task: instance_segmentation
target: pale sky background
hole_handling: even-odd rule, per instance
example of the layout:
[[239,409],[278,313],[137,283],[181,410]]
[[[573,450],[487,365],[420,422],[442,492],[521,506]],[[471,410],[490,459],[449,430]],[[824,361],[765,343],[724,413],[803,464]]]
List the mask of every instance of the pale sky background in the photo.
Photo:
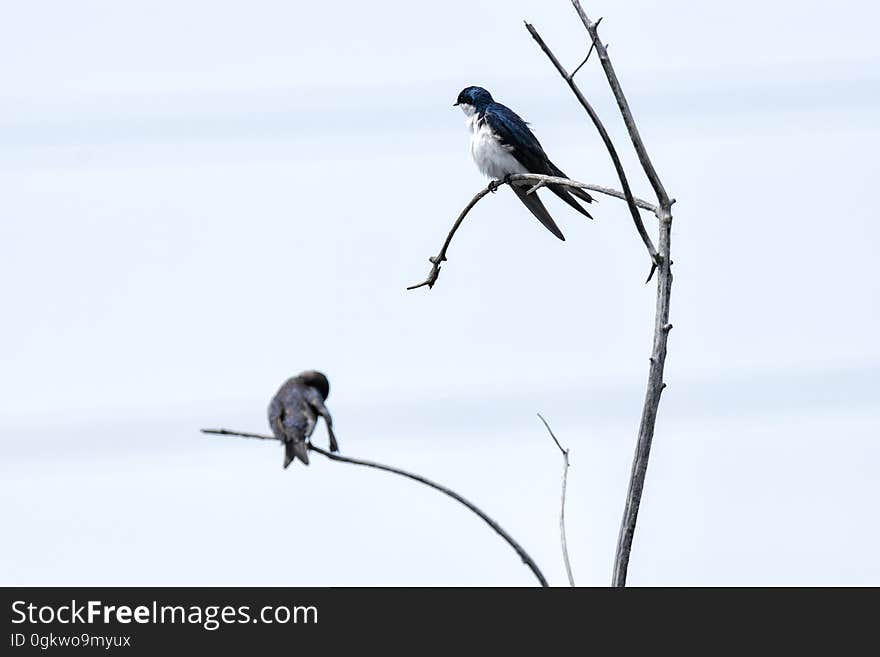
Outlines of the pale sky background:
[[[0,523],[0,584],[189,585],[532,585],[535,581],[510,549],[472,514],[434,492],[393,476],[323,460],[283,470],[279,445],[200,435],[202,425],[265,431],[265,405],[286,377],[311,367],[326,371],[333,387],[328,401],[344,453],[407,467],[455,488],[490,513],[525,546],[554,585],[565,584],[557,528],[561,459],[534,413],[542,411],[571,452],[568,510],[570,552],[579,585],[608,584],[650,356],[655,287],[642,285],[649,263],[623,203],[602,197],[590,223],[553,198],[546,199],[568,239],[560,244],[504,190],[480,203],[457,236],[435,289],[412,292],[459,210],[485,182],[469,159],[463,116],[452,104],[463,86],[481,84],[527,119],[556,163],[576,179],[617,186],[614,171],[591,123],[521,24],[527,18],[571,69],[588,47],[584,31],[567,1],[311,3],[271,2],[16,2],[0,24],[0,284],[5,320],[0,325]],[[880,459],[880,226],[876,201],[880,139],[880,8],[870,2],[588,2],[604,36],[652,157],[670,193],[675,196],[673,322],[664,394],[630,570],[630,584],[880,584],[877,463]],[[578,77],[614,136],[638,195],[650,198],[597,61]]]

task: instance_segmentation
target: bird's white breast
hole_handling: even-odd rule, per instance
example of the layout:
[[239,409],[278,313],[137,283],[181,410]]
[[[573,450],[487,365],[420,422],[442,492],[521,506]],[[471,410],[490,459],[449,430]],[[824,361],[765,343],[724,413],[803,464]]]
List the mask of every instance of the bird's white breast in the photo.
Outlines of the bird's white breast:
[[527,173],[526,169],[521,165],[511,153],[511,149],[501,144],[498,138],[486,122],[480,122],[472,106],[463,106],[463,110],[467,116],[466,123],[472,133],[470,146],[471,154],[479,170],[485,175],[493,179],[503,179],[507,174]]

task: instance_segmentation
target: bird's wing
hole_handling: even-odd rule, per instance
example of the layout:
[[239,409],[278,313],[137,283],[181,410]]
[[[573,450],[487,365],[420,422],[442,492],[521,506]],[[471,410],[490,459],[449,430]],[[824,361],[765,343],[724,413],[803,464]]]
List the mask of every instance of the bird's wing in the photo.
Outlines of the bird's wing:
[[[498,138],[500,143],[507,148],[516,159],[531,173],[567,178],[569,177],[550,161],[538,140],[526,123],[513,111],[501,104],[495,103],[488,107],[484,113],[484,119]],[[572,196],[576,196],[589,204],[593,199],[586,191],[577,188],[554,185],[546,185],[550,190],[573,208],[588,217],[593,218]]]
[[330,448],[331,452],[335,452],[339,451],[338,444],[334,433],[332,418],[329,411],[326,407],[323,399],[319,391],[312,387],[306,387],[305,394],[306,399],[316,413],[324,418],[328,431]]
[[541,145],[526,123],[514,112],[505,106],[497,103],[493,103],[487,107],[483,114],[483,118],[501,143],[529,172],[546,175],[552,175],[548,166],[549,161]]
[[558,238],[563,241],[565,240],[564,236],[559,228],[536,193],[528,194],[528,188],[517,185],[511,185],[512,189],[522,202],[542,224]]
[[317,418],[316,413],[307,400],[306,392],[309,388],[299,383],[284,386],[273,399],[269,407],[269,423],[276,436],[285,441],[292,440],[303,440],[309,437],[314,429]]
[[284,405],[282,414],[279,421],[285,447],[285,455],[284,468],[288,467],[294,458],[298,458],[307,466],[309,462],[306,440],[313,432],[316,422],[316,417],[312,409],[301,394],[293,394]]
[[272,400],[268,408],[268,419],[269,425],[275,437],[280,440],[284,440],[282,421],[283,417],[283,406],[279,392]]
[[284,415],[282,421],[285,436],[287,440],[302,441],[310,437],[316,425],[317,417],[314,411],[311,407],[304,399],[300,398],[299,403],[286,405]]
[[279,390],[271,402],[268,409],[268,416],[269,424],[274,436],[283,442],[285,446],[285,454],[284,467],[287,468],[294,459],[298,458],[306,464],[309,462],[306,441],[314,429],[317,419],[314,411],[306,398],[306,387],[296,380],[291,378]]

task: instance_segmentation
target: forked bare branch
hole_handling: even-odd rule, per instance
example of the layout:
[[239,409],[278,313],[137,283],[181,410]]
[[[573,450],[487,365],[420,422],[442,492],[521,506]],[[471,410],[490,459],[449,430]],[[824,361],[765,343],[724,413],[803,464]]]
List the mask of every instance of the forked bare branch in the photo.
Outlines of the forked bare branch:
[[[592,121],[604,143],[618,175],[635,227],[651,258],[652,263],[648,279],[649,282],[659,263],[657,251],[645,227],[638,210],[638,206],[633,195],[623,167],[614,145],[600,118],[573,79],[573,74],[569,75],[565,68],[533,26],[526,21],[526,28],[565,81]],[[596,47],[597,53],[605,52],[607,57],[607,50],[597,42]]]

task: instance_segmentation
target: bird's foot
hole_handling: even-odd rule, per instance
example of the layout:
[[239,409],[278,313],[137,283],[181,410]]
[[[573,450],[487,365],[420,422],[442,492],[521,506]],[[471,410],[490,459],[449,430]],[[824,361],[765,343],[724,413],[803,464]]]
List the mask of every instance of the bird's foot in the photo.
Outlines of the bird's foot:
[[511,174],[506,174],[502,179],[498,180],[493,180],[489,182],[488,189],[490,192],[495,193],[500,186],[512,184],[510,178]]

